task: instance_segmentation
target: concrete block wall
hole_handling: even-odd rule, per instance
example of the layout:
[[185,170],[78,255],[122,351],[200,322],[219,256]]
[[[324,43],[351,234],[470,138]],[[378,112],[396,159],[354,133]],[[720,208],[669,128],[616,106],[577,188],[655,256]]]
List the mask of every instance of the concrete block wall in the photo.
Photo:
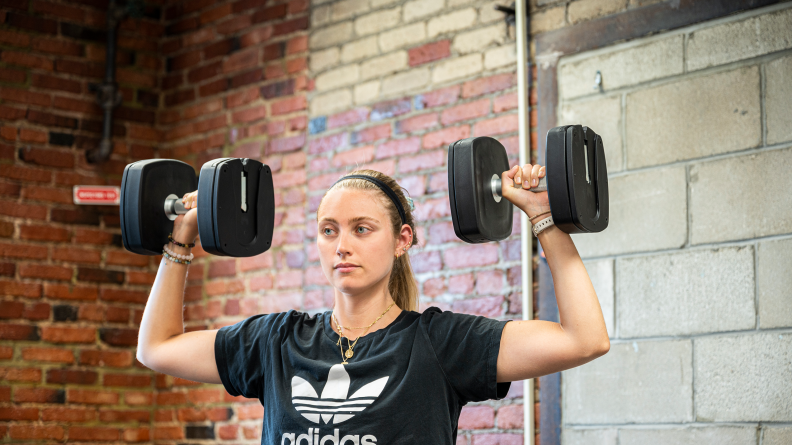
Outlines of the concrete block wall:
[[[311,8],[312,24],[309,39],[309,75],[315,82],[315,88],[308,93],[307,196],[306,228],[315,220],[318,203],[327,188],[343,174],[357,167],[377,169],[396,178],[415,200],[418,221],[417,236],[420,244],[409,252],[421,292],[420,308],[431,306],[496,318],[520,318],[520,241],[518,213],[512,237],[500,243],[468,245],[456,238],[451,220],[447,186],[447,144],[466,137],[486,135],[498,138],[506,146],[513,166],[518,159],[515,42],[502,14],[494,9],[495,4],[507,2],[472,0],[313,0]],[[506,400],[476,404],[464,408],[459,423],[458,444],[523,443],[522,382],[515,382]],[[306,308],[319,310],[331,304],[332,291],[319,268],[314,232],[306,231],[307,265],[305,279]]]
[[[602,304],[612,343],[609,355],[562,374],[562,443],[616,445],[646,443],[747,444],[792,443],[792,294],[788,276],[792,266],[792,182],[788,173],[792,163],[792,139],[789,117],[792,104],[792,5],[784,3],[558,60],[559,124],[581,123],[597,130],[605,142],[610,193],[610,224],[606,232],[573,236]],[[592,89],[596,71],[601,71],[603,91]]]

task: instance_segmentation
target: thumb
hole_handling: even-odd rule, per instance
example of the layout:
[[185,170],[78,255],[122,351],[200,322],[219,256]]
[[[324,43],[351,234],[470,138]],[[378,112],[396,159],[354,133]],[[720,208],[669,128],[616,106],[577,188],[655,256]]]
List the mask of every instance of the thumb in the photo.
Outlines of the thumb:
[[521,167],[518,165],[516,165],[509,170],[502,173],[501,178],[501,195],[508,200],[512,201],[515,196],[516,188],[516,183],[515,178],[521,178],[522,174]]

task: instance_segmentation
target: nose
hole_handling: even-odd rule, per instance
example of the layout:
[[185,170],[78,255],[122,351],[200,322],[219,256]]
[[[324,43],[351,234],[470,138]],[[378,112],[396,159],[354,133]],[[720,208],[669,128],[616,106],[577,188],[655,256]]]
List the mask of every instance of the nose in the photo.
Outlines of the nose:
[[348,256],[350,253],[350,251],[347,244],[348,244],[346,240],[347,236],[343,230],[341,230],[339,235],[337,239],[338,241],[336,249],[336,253],[341,257]]

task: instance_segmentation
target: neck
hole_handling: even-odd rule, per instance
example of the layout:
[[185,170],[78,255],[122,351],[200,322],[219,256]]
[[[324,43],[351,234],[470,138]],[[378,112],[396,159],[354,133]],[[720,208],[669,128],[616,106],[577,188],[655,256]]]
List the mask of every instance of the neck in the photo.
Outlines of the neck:
[[[337,288],[335,292],[335,305],[333,311],[335,317],[341,325],[345,327],[343,334],[349,338],[354,339],[362,335],[370,333],[388,326],[400,314],[401,309],[395,304],[373,325],[367,331],[363,329],[346,329],[346,327],[366,327],[374,321],[394,302],[386,286],[368,292],[354,295],[341,293]],[[338,333],[338,327],[332,322],[333,329]]]

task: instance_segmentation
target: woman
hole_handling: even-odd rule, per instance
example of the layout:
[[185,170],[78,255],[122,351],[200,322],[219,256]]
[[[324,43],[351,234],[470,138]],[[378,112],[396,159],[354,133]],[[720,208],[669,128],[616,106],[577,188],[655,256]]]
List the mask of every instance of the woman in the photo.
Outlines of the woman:
[[[256,315],[218,330],[183,332],[182,301],[186,272],[185,261],[167,259],[190,253],[186,244],[197,238],[196,192],[183,197],[189,212],[175,220],[173,239],[159,269],[141,323],[137,356],[140,362],[157,371],[195,381],[222,384],[230,394],[259,399],[265,408],[261,443],[297,445],[405,444],[410,443],[455,444],[460,410],[468,402],[504,398],[512,381],[536,377],[578,366],[608,352],[609,342],[601,309],[589,277],[569,235],[552,225],[538,234],[554,279],[561,323],[538,321],[502,321],[430,308],[417,313],[418,292],[406,252],[417,243],[411,205],[394,179],[373,170],[359,170],[340,179],[324,195],[317,211],[317,243],[322,269],[334,290],[334,310],[312,316],[296,311]],[[549,216],[548,194],[504,186],[503,196],[539,222]],[[544,167],[528,164],[502,173],[503,184],[522,183],[524,178],[533,187],[545,174]]]

